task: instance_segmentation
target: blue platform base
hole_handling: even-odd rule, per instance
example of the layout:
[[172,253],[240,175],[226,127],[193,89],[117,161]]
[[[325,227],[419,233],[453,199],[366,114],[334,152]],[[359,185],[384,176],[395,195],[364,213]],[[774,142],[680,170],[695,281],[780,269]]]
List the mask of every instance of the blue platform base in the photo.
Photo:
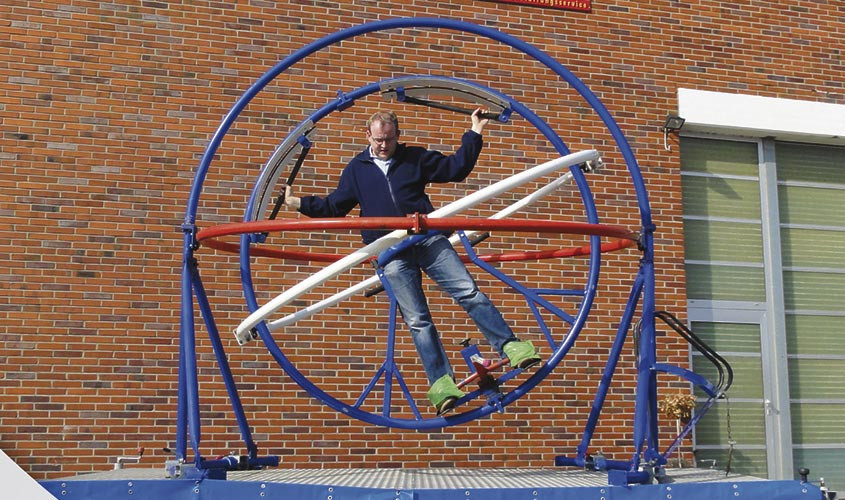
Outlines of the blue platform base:
[[51,493],[61,500],[247,500],[251,499],[344,500],[348,499],[455,500],[481,499],[488,500],[583,500],[587,499],[628,500],[680,499],[687,500],[820,500],[823,496],[818,486],[798,481],[772,481],[704,469],[679,469],[667,471],[668,483],[609,487],[606,473],[557,468],[545,469],[456,469],[444,468],[408,470],[400,469],[280,469],[230,472],[226,480],[166,479],[163,471],[131,468],[40,482]]

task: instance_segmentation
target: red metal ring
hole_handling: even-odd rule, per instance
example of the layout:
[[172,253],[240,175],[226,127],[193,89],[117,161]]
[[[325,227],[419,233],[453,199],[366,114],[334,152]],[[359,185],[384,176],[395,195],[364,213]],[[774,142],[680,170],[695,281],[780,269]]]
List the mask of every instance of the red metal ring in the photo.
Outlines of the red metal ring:
[[[422,232],[430,230],[507,230],[515,232],[534,232],[566,234],[593,235],[618,238],[614,241],[603,243],[599,249],[603,253],[623,249],[634,245],[637,241],[637,233],[615,226],[574,222],[509,219],[505,220],[455,217],[433,218],[422,216],[400,217],[321,218],[311,219],[280,219],[223,224],[198,231],[197,240],[215,249],[236,253],[240,252],[240,245],[219,241],[220,237],[238,234],[317,230],[354,230],[359,229],[390,230],[403,229]],[[483,260],[493,262],[532,260],[588,255],[590,251],[590,245],[541,251],[503,253],[478,256]],[[332,262],[342,259],[344,255],[274,249],[257,246],[250,248],[250,255],[303,261]]]

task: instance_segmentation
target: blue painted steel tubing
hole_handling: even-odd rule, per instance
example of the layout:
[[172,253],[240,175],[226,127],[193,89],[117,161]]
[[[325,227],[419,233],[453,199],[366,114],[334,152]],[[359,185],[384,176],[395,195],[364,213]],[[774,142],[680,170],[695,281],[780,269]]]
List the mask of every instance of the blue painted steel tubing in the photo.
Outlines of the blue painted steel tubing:
[[[368,23],[346,29],[327,36],[303,47],[276,64],[245,92],[226,115],[213,136],[202,158],[193,183],[186,210],[184,227],[193,228],[202,187],[212,160],[223,138],[237,117],[254,97],[277,76],[307,56],[331,45],[362,34],[399,28],[439,28],[468,32],[498,41],[532,57],[560,76],[592,107],[610,132],[626,163],[637,197],[643,228],[649,228],[643,239],[649,248],[651,243],[651,215],[644,183],[633,153],[620,129],[598,98],[576,77],[567,69],[545,53],[516,38],[493,29],[458,20],[431,18],[400,18]],[[290,363],[275,343],[265,325],[260,323],[257,330],[273,356],[282,367],[301,387],[333,409],[372,424],[415,429],[426,429],[464,423],[497,411],[496,406],[484,406],[452,417],[417,420],[392,419],[365,412],[337,400],[313,384]],[[571,347],[584,323],[596,292],[600,257],[598,236],[591,238],[590,270],[584,300],[565,343],[561,345],[544,366],[522,384],[504,396],[501,401],[504,406],[524,395],[547,376]],[[597,223],[598,219],[589,189],[579,169],[572,169],[586,206],[588,222]],[[193,243],[194,234],[186,229],[185,236],[186,258],[192,254],[192,250],[187,250]],[[190,396],[196,381],[195,370],[188,378],[185,388]],[[242,274],[245,289],[252,290],[251,277]],[[551,129],[543,130],[541,125],[540,131],[549,138],[557,137]],[[254,298],[248,298],[248,307],[253,311],[258,308]],[[554,146],[563,155],[568,152],[560,142]],[[249,245],[248,235],[241,238],[242,247]],[[329,106],[333,110],[345,103],[336,103]],[[193,432],[194,424],[189,413],[189,424]],[[646,284],[649,289],[652,280],[647,279]],[[372,89],[358,89],[363,93]],[[189,368],[192,361],[186,360]]]

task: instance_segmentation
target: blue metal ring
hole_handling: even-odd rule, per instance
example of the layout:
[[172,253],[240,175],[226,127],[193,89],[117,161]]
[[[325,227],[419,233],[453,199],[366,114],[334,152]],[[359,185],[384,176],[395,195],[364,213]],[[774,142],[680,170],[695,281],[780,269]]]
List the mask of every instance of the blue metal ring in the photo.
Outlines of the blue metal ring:
[[[633,153],[624,136],[608,111],[594,94],[566,68],[542,51],[516,38],[493,29],[458,20],[433,18],[400,18],[362,24],[331,34],[299,49],[275,65],[253,84],[232,107],[219,126],[208,145],[198,168],[186,208],[185,225],[195,224],[200,194],[212,160],[223,138],[237,117],[251,100],[270,82],[280,74],[307,56],[331,45],[356,36],[377,31],[413,27],[450,29],[472,33],[498,41],[532,57],[556,73],[581,95],[602,120],[614,139],[625,161],[635,189],[643,227],[651,227],[651,215],[643,179]],[[499,410],[494,406],[485,406],[450,417],[418,420],[396,419],[372,414],[353,407],[334,398],[312,383],[290,363],[275,343],[263,321],[257,328],[269,351],[285,371],[307,392],[335,410],[371,424],[412,429],[427,429],[466,423]],[[600,259],[599,238],[594,235],[591,240],[590,270],[584,299],[566,340],[543,367],[521,385],[505,395],[500,402],[507,405],[527,393],[550,373],[572,346],[585,321],[596,292]],[[573,172],[585,203],[588,221],[596,224],[598,219],[589,190],[579,169],[573,168]],[[252,312],[259,306],[250,292],[247,298],[248,306]],[[252,290],[251,276],[242,275],[245,290]],[[248,235],[241,238],[242,249],[249,246]],[[562,143],[554,145],[562,155],[566,153]],[[556,136],[552,130],[543,133],[548,136]]]

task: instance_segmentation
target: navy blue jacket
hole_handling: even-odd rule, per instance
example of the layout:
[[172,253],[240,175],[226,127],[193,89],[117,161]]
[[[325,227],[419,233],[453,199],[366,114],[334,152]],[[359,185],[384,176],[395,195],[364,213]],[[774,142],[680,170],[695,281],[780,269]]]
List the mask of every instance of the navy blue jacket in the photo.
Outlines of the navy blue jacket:
[[[337,188],[326,197],[302,196],[299,212],[310,217],[342,217],[349,213],[356,205],[360,205],[360,217],[401,217],[415,213],[427,214],[435,210],[425,191],[427,183],[458,182],[464,180],[474,167],[483,145],[482,136],[470,130],[463,134],[460,148],[452,155],[445,155],[437,151],[431,151],[421,147],[398,145],[386,176],[371,158],[369,147],[354,157],[343,170]],[[362,240],[368,244],[390,231],[380,230],[362,230]]]

